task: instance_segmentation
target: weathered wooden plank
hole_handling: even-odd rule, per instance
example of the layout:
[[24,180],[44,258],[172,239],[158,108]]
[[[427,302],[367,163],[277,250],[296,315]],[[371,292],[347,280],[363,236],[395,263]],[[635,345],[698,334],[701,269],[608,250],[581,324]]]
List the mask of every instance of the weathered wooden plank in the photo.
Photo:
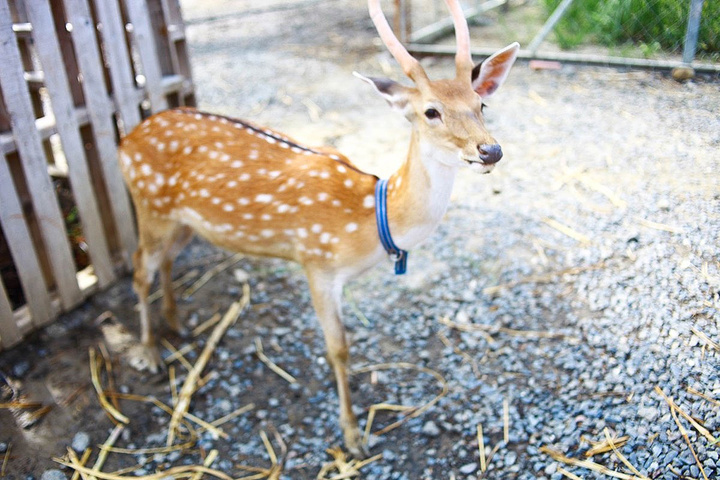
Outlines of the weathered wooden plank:
[[22,340],[22,336],[18,328],[14,318],[12,308],[2,281],[0,281],[0,346],[7,349],[17,344]]
[[123,249],[124,259],[127,266],[131,265],[131,253],[136,249],[137,243],[132,211],[128,194],[122,179],[117,158],[115,126],[112,121],[114,112],[113,106],[105,87],[101,55],[95,36],[95,26],[91,16],[87,0],[65,0],[66,15],[73,28],[72,33],[77,60],[84,78],[83,85],[88,111],[96,141],[96,145],[114,219]]
[[141,60],[146,83],[145,85],[151,105],[151,109],[153,113],[165,110],[169,107],[162,88],[162,75],[155,40],[148,10],[145,0],[124,0],[133,27],[132,31]]
[[[50,298],[39,261],[33,246],[31,235],[19,200],[19,196],[12,180],[12,176],[5,156],[0,154],[0,222],[22,286],[32,315],[33,324],[40,326],[52,321],[53,315]],[[2,7],[2,2],[6,0],[0,0],[0,10]]]
[[75,279],[75,267],[62,216],[53,187],[47,172],[46,160],[40,136],[35,127],[35,119],[29,93],[25,83],[20,55],[14,33],[7,0],[0,0],[0,60],[2,64],[0,71],[0,84],[5,95],[5,102],[11,121],[29,190],[33,199],[33,204],[38,214],[40,231],[51,263],[54,277],[64,306],[67,310],[84,299]]
[[63,62],[63,57],[59,47],[51,10],[47,2],[29,2],[26,8],[33,27],[33,36],[37,52],[43,71],[64,153],[68,164],[70,184],[81,221],[89,252],[101,288],[108,286],[116,277],[95,193],[92,188],[93,184],[77,122],[72,93]]
[[125,39],[125,30],[121,13],[117,0],[94,0],[95,9],[102,26],[102,34],[104,49],[108,61],[115,102],[123,124],[124,134],[129,133],[141,120],[136,87],[131,66],[131,60]]

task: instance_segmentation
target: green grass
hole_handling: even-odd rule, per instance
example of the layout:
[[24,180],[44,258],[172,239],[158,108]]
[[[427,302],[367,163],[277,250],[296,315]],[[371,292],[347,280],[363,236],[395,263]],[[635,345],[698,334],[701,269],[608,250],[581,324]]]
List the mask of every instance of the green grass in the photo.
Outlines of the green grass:
[[[593,42],[609,46],[620,46],[627,44],[639,46],[644,55],[649,56],[660,51],[678,52],[682,51],[687,24],[690,0],[575,0],[555,29],[556,39],[562,48],[569,49],[584,43]],[[720,0],[705,0],[701,20],[697,51],[715,56],[720,53]],[[554,10],[561,0],[541,0],[548,17]]]

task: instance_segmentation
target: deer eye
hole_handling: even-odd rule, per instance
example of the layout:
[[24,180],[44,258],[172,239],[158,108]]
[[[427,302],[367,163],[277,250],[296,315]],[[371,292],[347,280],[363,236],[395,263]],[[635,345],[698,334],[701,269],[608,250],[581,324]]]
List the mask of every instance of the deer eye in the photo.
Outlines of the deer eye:
[[441,118],[441,115],[439,111],[433,108],[428,108],[424,113],[427,119],[432,120]]

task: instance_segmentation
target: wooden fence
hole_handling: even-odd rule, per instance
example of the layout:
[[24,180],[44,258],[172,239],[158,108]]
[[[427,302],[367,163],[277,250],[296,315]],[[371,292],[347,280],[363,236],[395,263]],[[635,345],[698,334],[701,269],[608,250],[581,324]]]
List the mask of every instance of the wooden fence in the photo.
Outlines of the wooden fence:
[[177,0],[0,0],[0,221],[0,350],[19,343],[25,334],[54,320],[60,313],[72,309],[98,289],[107,287],[128,269],[137,243],[132,207],[120,174],[116,157],[118,139],[148,115],[173,106],[195,104],[182,18]]

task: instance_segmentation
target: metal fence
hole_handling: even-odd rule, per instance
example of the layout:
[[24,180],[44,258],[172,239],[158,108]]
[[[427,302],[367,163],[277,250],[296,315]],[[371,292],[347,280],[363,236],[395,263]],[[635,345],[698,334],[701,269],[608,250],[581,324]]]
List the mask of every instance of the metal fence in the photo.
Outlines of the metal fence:
[[[470,25],[475,47],[472,52],[479,56],[489,55],[498,48],[517,40],[523,47],[520,58],[666,69],[691,66],[697,71],[720,72],[720,3],[713,0],[468,0],[463,5]],[[452,21],[448,17],[443,0],[395,0],[395,29],[410,51],[421,54],[447,55],[454,54]]]
[[26,333],[53,320],[60,313],[73,308],[98,289],[108,286],[129,267],[136,240],[132,208],[117,165],[116,148],[120,137],[148,114],[178,105],[195,104],[178,0],[0,0],[0,247],[0,350],[20,342]]

